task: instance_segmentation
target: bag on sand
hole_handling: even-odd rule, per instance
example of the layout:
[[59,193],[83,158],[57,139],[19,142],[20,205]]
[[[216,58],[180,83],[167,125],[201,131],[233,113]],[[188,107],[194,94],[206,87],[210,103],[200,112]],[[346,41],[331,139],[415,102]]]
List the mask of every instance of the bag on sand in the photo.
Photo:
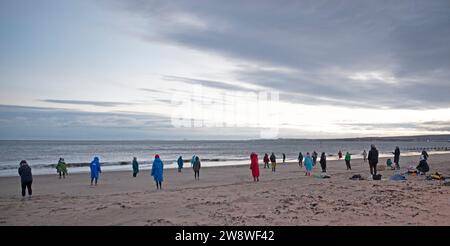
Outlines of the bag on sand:
[[360,174],[356,174],[354,175],[350,178],[348,179],[353,180],[364,180],[364,179]]
[[377,174],[372,176],[373,180],[381,180],[382,175],[381,174]]
[[431,175],[431,178],[435,180],[444,180],[445,178],[441,173],[437,172],[435,172],[435,173]]

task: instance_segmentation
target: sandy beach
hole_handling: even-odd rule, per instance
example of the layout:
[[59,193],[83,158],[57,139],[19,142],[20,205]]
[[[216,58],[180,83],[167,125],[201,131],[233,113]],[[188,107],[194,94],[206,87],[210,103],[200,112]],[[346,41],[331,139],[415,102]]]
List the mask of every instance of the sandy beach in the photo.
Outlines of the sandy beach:
[[[22,200],[20,194],[19,177],[10,177],[0,178],[0,225],[450,225],[450,186],[444,186],[442,181],[426,180],[424,176],[407,176],[408,181],[390,181],[348,180],[353,174],[360,174],[367,178],[369,174],[368,164],[359,159],[352,161],[353,171],[345,171],[345,161],[328,161],[328,173],[331,179],[323,179],[316,177],[320,172],[320,165],[315,167],[311,177],[304,177],[304,169],[300,169],[297,163],[278,164],[275,174],[260,165],[260,182],[253,182],[248,166],[211,167],[201,169],[199,182],[194,180],[192,169],[187,164],[181,173],[173,170],[165,170],[165,180],[162,191],[157,191],[152,178],[147,170],[140,172],[137,178],[132,178],[132,172],[106,172],[101,174],[98,187],[89,187],[89,173],[71,174],[65,179],[58,179],[57,175],[34,176],[33,198]],[[446,175],[450,175],[450,154],[430,155],[429,164],[432,172],[438,171]],[[417,165],[418,156],[401,157],[402,172],[409,165]],[[394,171],[386,170],[380,172],[386,180]],[[387,159],[381,158],[379,163],[384,164]]]

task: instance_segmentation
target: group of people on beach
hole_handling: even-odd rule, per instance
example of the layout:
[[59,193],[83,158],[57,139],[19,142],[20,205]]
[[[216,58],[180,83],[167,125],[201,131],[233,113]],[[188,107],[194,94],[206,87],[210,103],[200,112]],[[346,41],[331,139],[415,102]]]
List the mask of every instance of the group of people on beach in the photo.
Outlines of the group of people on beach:
[[[22,197],[25,197],[27,189],[29,196],[32,196],[32,187],[33,178],[31,169],[26,160],[21,160],[18,171],[21,179]],[[311,155],[308,151],[304,157],[301,151],[298,156],[298,164],[300,168],[305,167],[305,176],[310,176],[313,169],[317,162],[318,154],[315,150]],[[164,166],[163,162],[158,154],[156,154],[152,163],[151,172],[151,176],[153,176],[157,189],[162,189],[162,184],[164,180],[163,174]],[[377,167],[379,156],[377,149],[373,143],[368,153],[364,150],[362,154],[364,162],[368,161],[371,175],[377,176]],[[90,164],[90,168],[91,186],[97,185],[101,171],[100,158],[94,157]],[[258,155],[254,151],[250,156],[250,167],[254,182],[258,182],[260,176]],[[423,148],[421,155],[419,164],[416,168],[420,174],[424,174],[429,171],[429,166],[427,162],[429,155]],[[263,158],[264,168],[271,168],[272,172],[276,172],[277,159],[273,151],[270,156],[266,152]],[[190,160],[191,166],[194,172],[194,179],[199,180],[201,164],[200,158],[194,154]],[[387,161],[387,166],[393,169],[400,169],[400,148],[397,146],[394,151],[394,164],[389,158]],[[63,158],[60,158],[56,167],[59,177],[64,179],[68,175],[67,166]],[[322,173],[327,173],[327,155],[322,151],[319,161]],[[137,177],[139,170],[139,163],[135,156],[132,161],[132,169],[133,177]],[[347,151],[344,158],[346,164],[347,170],[351,170],[351,154]],[[178,172],[182,172],[184,161],[181,155],[177,160]],[[339,149],[338,156],[340,160],[343,156],[343,152]],[[282,155],[283,164],[287,160],[284,152]]]
[[[163,174],[164,166],[163,162],[158,154],[156,154],[152,163],[151,174],[153,177],[156,184],[157,189],[162,189],[162,183],[164,180]],[[196,155],[194,154],[191,159],[191,167],[193,168],[194,174],[194,178],[195,180],[199,180],[199,179],[201,164],[200,158]],[[139,172],[139,164],[136,157],[134,157],[132,162],[133,176],[133,177],[137,177],[137,175]],[[184,161],[181,155],[177,158],[178,172],[182,172],[182,170],[184,166]]]

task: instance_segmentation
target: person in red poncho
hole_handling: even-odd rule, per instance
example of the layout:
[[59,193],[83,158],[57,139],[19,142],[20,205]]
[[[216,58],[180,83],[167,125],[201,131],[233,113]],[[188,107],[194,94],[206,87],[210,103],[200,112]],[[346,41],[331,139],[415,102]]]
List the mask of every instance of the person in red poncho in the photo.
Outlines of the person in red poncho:
[[259,170],[258,157],[256,153],[252,153],[250,156],[251,164],[250,163],[250,168],[252,171],[252,175],[254,179],[255,182],[258,182],[259,180]]

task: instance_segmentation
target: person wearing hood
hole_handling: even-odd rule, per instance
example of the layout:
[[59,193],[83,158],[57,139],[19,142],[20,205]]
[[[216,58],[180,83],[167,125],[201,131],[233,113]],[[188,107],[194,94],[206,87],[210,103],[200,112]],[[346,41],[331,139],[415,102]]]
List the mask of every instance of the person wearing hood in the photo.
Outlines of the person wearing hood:
[[60,180],[62,176],[64,179],[67,174],[67,166],[63,158],[60,158],[57,165],[56,166],[57,173],[59,174],[59,178]]
[[391,159],[389,157],[386,162],[386,166],[390,168],[392,169],[390,170],[394,170],[396,168],[392,167],[392,165],[393,164]]
[[199,173],[201,166],[201,162],[199,157],[197,156],[195,156],[195,160],[193,164],[194,176],[195,180],[199,180]]
[[429,156],[426,150],[424,149],[423,149],[421,154],[427,162],[427,159],[428,161]]
[[272,151],[272,153],[270,157],[271,164],[272,170],[272,172],[275,172],[276,170],[276,157],[274,153]]
[[194,164],[196,160],[196,158],[197,156],[194,154],[191,159],[190,164],[191,162],[191,166],[192,168]]
[[394,160],[395,168],[399,170],[400,168],[399,162],[400,154],[400,150],[398,146],[397,145],[393,153],[394,155]]
[[420,175],[421,174],[427,174],[425,173],[429,171],[429,166],[427,162],[427,160],[424,155],[421,155],[419,164],[416,168]]
[[318,155],[318,154],[315,150],[312,154],[313,166],[315,166],[317,161]]
[[345,159],[344,157],[347,168],[347,170],[351,170],[351,162],[350,164],[351,158],[351,154],[348,152],[346,152]]
[[95,185],[97,185],[98,179],[101,172],[100,162],[98,157],[95,157],[93,161],[90,163],[91,179],[91,187],[93,184],[94,179],[95,181]]
[[18,174],[20,175],[21,181],[22,198],[24,198],[26,194],[26,189],[28,190],[28,194],[30,198],[32,194],[32,188],[31,188],[33,180],[31,169],[31,168],[25,160],[22,160],[20,163],[18,170]]
[[320,161],[319,161],[321,166],[322,172],[325,173],[326,173],[327,164],[326,161],[326,156],[325,152],[322,152],[320,159]]
[[311,172],[313,168],[313,161],[308,151],[307,153],[304,161],[304,165],[306,170],[305,176],[310,176],[311,174]]
[[378,163],[378,158],[379,154],[377,149],[376,148],[374,144],[373,145],[372,143],[371,148],[368,154],[368,160],[370,169],[370,173],[373,175],[376,175],[377,173],[377,167],[376,167]]
[[300,169],[301,167],[302,169],[303,161],[303,157],[304,159],[302,152],[299,152],[298,161]]
[[155,182],[157,187],[157,189],[162,189],[163,175],[163,163],[158,154],[156,154],[153,162],[151,172],[151,176],[153,176]]
[[182,172],[181,171],[183,168],[184,162],[182,158],[182,156],[178,156],[180,157],[177,159],[178,168],[178,172]]
[[258,156],[255,152],[251,153],[250,158],[251,162],[250,167],[252,174],[253,177],[255,182],[258,182],[259,180],[259,171]]
[[269,160],[270,162],[268,154],[266,152],[263,159],[264,163],[264,168],[270,168],[269,165]]
[[136,157],[134,157],[132,162],[133,176],[134,177],[136,177],[139,172],[139,164]]

